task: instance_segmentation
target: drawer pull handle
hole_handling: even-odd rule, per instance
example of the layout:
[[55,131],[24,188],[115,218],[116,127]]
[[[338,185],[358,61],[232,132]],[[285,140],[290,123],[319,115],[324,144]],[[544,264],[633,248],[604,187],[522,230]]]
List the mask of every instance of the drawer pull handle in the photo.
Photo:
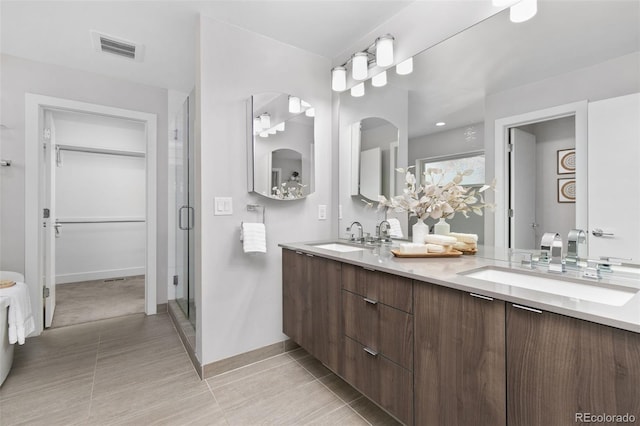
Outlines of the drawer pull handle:
[[314,255],[312,254],[306,253],[305,252],[306,256],[310,257],[314,257]]
[[371,299],[364,297],[366,298],[363,298],[365,302],[370,304],[375,305],[378,303],[376,300]]
[[376,272],[376,270],[371,268],[363,267],[362,268],[362,269],[373,272]]
[[491,301],[495,300],[491,297],[490,297],[474,293],[468,293],[473,297],[474,297],[485,300]]
[[379,353],[367,347],[365,347],[363,348],[365,352],[375,357],[377,357],[378,354]]
[[294,252],[298,255],[302,255],[303,253],[300,251],[296,251]]
[[544,312],[542,311],[537,309],[524,306],[516,304],[512,304],[513,307],[536,313],[541,314]]

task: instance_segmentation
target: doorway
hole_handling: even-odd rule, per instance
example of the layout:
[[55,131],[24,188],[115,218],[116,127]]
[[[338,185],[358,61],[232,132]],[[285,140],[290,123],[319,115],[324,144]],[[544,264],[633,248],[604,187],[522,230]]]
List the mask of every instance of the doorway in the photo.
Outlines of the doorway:
[[[90,147],[103,152],[91,153],[70,149],[60,149],[59,145],[75,146],[56,139],[55,126],[51,126],[52,112],[82,114],[95,118],[124,120],[141,126],[143,137],[142,148],[144,167],[144,192],[141,197],[144,208],[143,218],[122,216],[118,219],[143,219],[144,244],[142,249],[144,284],[144,311],[147,315],[156,313],[156,163],[156,116],[152,114],[32,94],[27,94],[25,98],[26,108],[26,162],[25,185],[26,204],[25,233],[26,240],[25,277],[29,288],[38,335],[47,326],[51,325],[55,310],[56,270],[56,231],[70,233],[72,226],[106,226],[113,223],[99,223],[67,223],[66,229],[55,226],[57,221],[55,189],[56,173],[52,171],[61,163],[75,155],[94,156],[94,163],[98,157],[113,156],[120,151],[134,151],[112,146]],[[134,225],[139,222],[115,223],[116,226]],[[105,219],[106,215],[89,217],[93,219]],[[67,219],[88,219],[75,212],[79,216]],[[98,176],[103,179],[109,174]],[[102,230],[104,235],[110,232]]]

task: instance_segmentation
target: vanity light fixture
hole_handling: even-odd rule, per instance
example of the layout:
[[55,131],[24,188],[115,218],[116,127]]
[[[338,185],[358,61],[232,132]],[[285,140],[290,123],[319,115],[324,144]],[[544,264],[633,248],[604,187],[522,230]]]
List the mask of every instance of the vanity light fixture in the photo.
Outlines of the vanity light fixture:
[[261,120],[258,116],[253,119],[253,123],[254,133],[259,133],[262,131]]
[[446,124],[445,122],[438,122],[434,124],[437,126],[440,127],[447,125]]
[[368,53],[364,52],[358,52],[353,55],[352,60],[352,77],[354,80],[361,81],[367,79],[368,75],[368,67],[369,57]]
[[346,90],[346,67],[342,66],[338,66],[332,69],[332,90],[340,92]]
[[284,131],[285,129],[285,122],[281,122],[275,126],[275,129],[278,131]]
[[413,70],[413,57],[411,57],[396,65],[396,73],[399,75],[406,75],[410,74]]
[[375,49],[376,64],[381,67],[385,67],[389,66],[393,64],[394,57],[393,52],[393,45],[394,37],[389,34],[387,34],[378,38],[375,43]]
[[537,0],[522,0],[510,7],[510,21],[516,23],[520,23],[528,20],[535,16],[537,12]]
[[386,70],[385,70],[380,73],[376,75],[371,79],[372,85],[372,86],[377,87],[382,87],[386,85],[387,83],[387,77]]
[[308,117],[315,117],[315,109],[313,108],[307,108],[309,109],[305,110],[305,115]]
[[259,116],[260,120],[260,124],[262,129],[267,129],[271,127],[271,123],[270,116],[269,114],[265,112]]
[[278,132],[277,131],[276,127],[274,127],[268,130],[267,131],[268,134],[270,135],[274,135]]
[[263,138],[268,138],[269,134],[267,131],[263,131],[259,133],[259,136]]
[[288,108],[290,113],[300,113],[301,111],[301,100],[299,97],[293,96],[289,96],[289,108]]
[[361,82],[351,88],[351,96],[356,97],[360,97],[364,96],[365,92],[365,87],[364,82]]

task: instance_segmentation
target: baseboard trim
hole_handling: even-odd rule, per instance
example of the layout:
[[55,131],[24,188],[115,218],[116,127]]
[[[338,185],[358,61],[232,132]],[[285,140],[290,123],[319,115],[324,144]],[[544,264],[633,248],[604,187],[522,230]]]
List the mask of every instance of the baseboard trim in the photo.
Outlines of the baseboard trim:
[[133,268],[127,268],[110,270],[94,271],[56,275],[56,284],[61,284],[77,282],[99,280],[126,277],[145,275],[145,267],[135,267]]

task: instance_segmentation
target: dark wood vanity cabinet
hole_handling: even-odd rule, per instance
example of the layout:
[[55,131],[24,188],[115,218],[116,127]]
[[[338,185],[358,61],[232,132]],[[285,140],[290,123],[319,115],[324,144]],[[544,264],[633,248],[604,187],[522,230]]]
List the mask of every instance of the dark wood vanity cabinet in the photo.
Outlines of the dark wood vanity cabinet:
[[415,424],[423,426],[471,425],[486,426],[504,425],[506,420],[505,389],[505,302],[436,285],[416,282],[414,287],[415,351],[414,362]]
[[341,291],[341,263],[331,260],[295,251],[284,249],[282,253],[283,277],[283,332],[312,355],[334,371],[338,373],[341,369],[341,362],[343,358],[343,337]]
[[345,362],[343,375],[346,380],[368,397],[406,424],[413,424],[413,331],[414,327],[413,310],[413,282],[409,279],[350,265],[344,264],[342,268],[342,295],[345,342]]
[[[637,422],[640,418],[640,334],[622,330],[552,313],[518,308],[509,303],[507,307],[507,409],[509,425],[569,425],[590,423],[584,420],[584,415],[634,415]],[[598,424],[624,424],[610,421]]]

